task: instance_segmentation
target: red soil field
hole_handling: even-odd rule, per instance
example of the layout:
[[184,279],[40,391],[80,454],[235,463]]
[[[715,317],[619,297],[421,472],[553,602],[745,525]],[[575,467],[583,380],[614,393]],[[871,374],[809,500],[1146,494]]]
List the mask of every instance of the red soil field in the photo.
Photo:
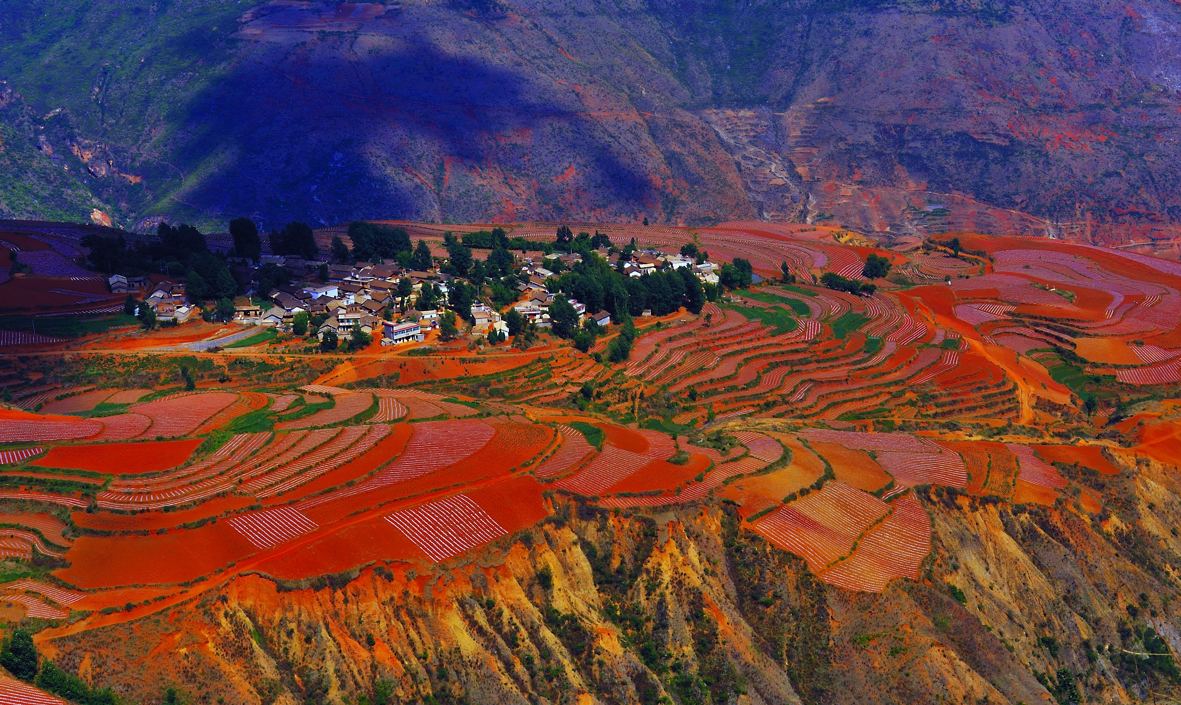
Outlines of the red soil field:
[[1017,479],[1011,501],[1018,504],[1038,504],[1046,506],[1052,506],[1059,495],[1054,489],[1043,485],[1032,483],[1022,479]]
[[277,578],[289,580],[340,572],[371,562],[416,560],[422,555],[415,545],[378,514],[355,523],[315,534],[310,542],[298,544],[271,552],[256,566],[259,571]]
[[701,454],[693,453],[685,464],[679,465],[662,460],[652,461],[624,479],[608,488],[604,491],[611,494],[630,493],[670,492],[690,481],[710,467],[710,459]]
[[1033,447],[1037,455],[1049,463],[1059,462],[1069,464],[1078,464],[1096,471],[1105,475],[1115,475],[1120,473],[1120,469],[1104,454],[1102,447],[1098,446],[1077,445],[1073,446],[1053,445],[1035,445]]
[[128,443],[113,443],[54,447],[46,455],[31,463],[41,467],[85,470],[114,475],[128,475],[155,472],[182,465],[201,443],[203,439],[180,439],[169,441],[151,441]]
[[119,336],[108,336],[90,343],[85,347],[126,350],[136,350],[177,345],[214,338],[241,330],[236,326],[230,327],[219,324],[207,323],[203,321],[197,321],[173,328],[164,328],[149,332],[144,332],[137,329],[134,332]]
[[825,468],[820,458],[797,441],[788,440],[784,442],[792,455],[791,463],[786,467],[769,473],[740,479],[725,486],[721,492],[721,496],[739,503],[739,511],[742,516],[746,517],[782,503],[784,498],[810,485],[823,476]]
[[649,445],[648,439],[641,432],[614,424],[604,423],[595,423],[599,428],[604,431],[606,443],[620,449],[642,454],[648,451]]
[[62,399],[54,400],[47,402],[40,408],[43,413],[61,414],[74,413],[91,410],[117,392],[112,389],[95,389],[66,397]]
[[881,489],[891,482],[892,478],[866,452],[841,446],[834,443],[812,442],[812,449],[829,461],[837,480],[861,490],[871,492]]
[[207,576],[254,551],[251,543],[223,521],[193,529],[182,529],[146,536],[81,536],[67,554],[68,567],[55,571],[54,575],[67,583],[86,589],[110,587],[181,583]]
[[462,377],[495,374],[523,366],[533,361],[544,350],[532,350],[525,352],[500,355],[493,357],[480,357],[469,354],[455,357],[435,356],[382,358],[354,360],[350,364],[341,366],[318,379],[317,383],[334,385],[345,384],[379,376],[397,374],[399,383],[408,385],[428,381],[435,381]]
[[141,530],[155,531],[162,529],[172,529],[181,525],[240,510],[255,504],[257,500],[251,497],[230,495],[216,498],[201,503],[194,507],[173,511],[147,511],[130,514],[101,511],[75,513],[71,518],[81,528],[107,532],[127,532]]

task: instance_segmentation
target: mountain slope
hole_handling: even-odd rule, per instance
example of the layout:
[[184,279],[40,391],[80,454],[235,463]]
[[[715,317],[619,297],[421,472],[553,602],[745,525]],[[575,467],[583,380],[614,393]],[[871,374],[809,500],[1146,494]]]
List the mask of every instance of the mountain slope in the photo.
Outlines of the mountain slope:
[[[1166,223],[1181,219],[1178,124],[1181,8],[1165,0],[1006,4],[806,0],[744,3],[600,2],[564,5],[523,0],[399,3],[141,1],[111,6],[35,0],[0,17],[0,75],[41,114],[62,107],[78,140],[100,145],[119,172],[144,177],[141,183],[116,175],[85,176],[87,187],[126,224],[154,214],[217,221],[245,212],[273,225],[295,217],[322,224],[376,216],[456,221],[545,219],[701,221],[738,218],[835,219],[870,231],[955,228],[1110,235],[1106,223]],[[4,201],[5,214],[32,215],[27,204]]]

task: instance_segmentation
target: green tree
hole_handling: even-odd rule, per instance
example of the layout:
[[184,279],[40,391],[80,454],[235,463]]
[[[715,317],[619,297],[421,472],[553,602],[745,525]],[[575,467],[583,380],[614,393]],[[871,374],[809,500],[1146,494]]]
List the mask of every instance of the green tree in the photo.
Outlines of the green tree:
[[455,274],[462,276],[467,276],[472,266],[472,251],[452,234],[448,233],[445,237],[445,244],[448,254],[448,263]]
[[185,390],[190,391],[194,390],[196,386],[196,381],[190,369],[187,365],[181,365],[179,369]]
[[338,348],[339,342],[337,333],[333,329],[329,329],[323,332],[320,342],[320,351],[325,352],[333,351]]
[[369,345],[372,341],[371,336],[363,330],[359,324],[354,324],[351,330],[351,334],[348,346],[350,351],[354,351],[363,349]]
[[781,276],[781,281],[786,284],[791,284],[795,282],[795,277],[792,273],[787,262],[783,261],[780,266]]
[[434,286],[429,282],[423,282],[420,286],[415,308],[420,311],[431,310],[437,307],[437,293]]
[[310,316],[306,311],[300,311],[294,314],[292,324],[292,332],[298,336],[305,336],[308,332]]
[[465,282],[453,280],[450,285],[448,296],[450,308],[470,322],[473,320],[472,315],[471,308],[475,300],[475,288]]
[[16,629],[0,651],[0,664],[14,676],[25,681],[32,681],[37,674],[39,657],[30,633],[23,629]]
[[569,244],[572,243],[574,237],[573,232],[568,226],[562,225],[556,230],[555,244],[559,246],[559,249],[568,249]]
[[408,298],[413,292],[413,281],[407,277],[403,277],[398,280],[397,293],[401,301],[401,305],[404,310]]
[[554,334],[562,338],[570,338],[574,333],[578,320],[578,315],[572,304],[564,296],[557,296],[549,308],[549,313]]
[[235,306],[232,300],[226,297],[222,297],[217,300],[215,311],[215,318],[219,321],[224,322],[232,319],[235,312]]
[[573,334],[573,343],[575,348],[583,353],[588,352],[594,343],[595,337],[590,330],[583,328]]
[[230,221],[229,230],[233,240],[234,252],[239,256],[257,262],[261,255],[261,240],[257,226],[250,218],[240,217]]
[[615,363],[626,361],[630,355],[632,342],[622,336],[618,336],[611,340],[607,348],[607,357],[610,362]]
[[427,271],[431,268],[433,261],[429,247],[424,240],[419,240],[415,247],[413,254],[410,260],[410,265],[412,269],[420,271]]
[[349,224],[348,234],[353,243],[352,255],[354,259],[370,261],[396,258],[411,251],[411,241],[405,229],[370,223],[357,221]]
[[440,336],[443,341],[450,341],[455,339],[458,334],[457,322],[456,315],[451,311],[445,311],[439,316]]
[[330,246],[331,260],[337,263],[346,263],[350,261],[351,255],[349,248],[345,244],[338,235],[334,235]]
[[687,310],[694,314],[700,313],[705,303],[705,295],[701,283],[690,269],[686,267],[678,270],[681,278],[684,289],[684,304]]
[[315,241],[314,233],[310,226],[301,222],[290,222],[280,232],[271,234],[271,250],[277,254],[298,256],[307,259],[314,259],[318,253],[318,247]]
[[862,275],[867,278],[873,279],[885,277],[889,272],[891,268],[891,263],[887,258],[871,253],[867,258],[862,271]]
[[138,317],[141,324],[146,330],[151,330],[155,328],[157,323],[157,316],[155,311],[150,305],[144,304],[139,307],[139,315]]
[[515,264],[515,260],[512,254],[506,248],[498,246],[492,249],[486,262],[487,272],[489,276],[498,277],[503,277],[512,273]]
[[178,259],[183,260],[194,254],[208,251],[207,243],[203,234],[193,226],[185,224],[173,226],[161,221],[157,228],[157,235],[163,248]]
[[505,314],[504,319],[507,326],[509,335],[516,336],[522,331],[525,323],[525,317],[515,309],[511,309]]
[[135,315],[136,310],[140,303],[130,294],[128,294],[125,299],[124,304],[124,313],[128,315]]
[[289,285],[292,280],[292,272],[285,267],[271,263],[267,263],[258,269],[256,275],[258,293],[263,296],[269,295],[272,291]]
[[202,274],[194,269],[189,269],[185,276],[186,294],[189,299],[194,302],[199,303],[204,301],[210,297],[212,293],[212,287]]

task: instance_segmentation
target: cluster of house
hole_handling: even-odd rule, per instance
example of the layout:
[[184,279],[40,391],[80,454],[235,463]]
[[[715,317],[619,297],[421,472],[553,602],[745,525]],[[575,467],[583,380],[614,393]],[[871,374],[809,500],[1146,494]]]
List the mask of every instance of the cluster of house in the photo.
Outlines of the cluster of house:
[[[438,326],[438,310],[404,310],[399,290],[400,281],[407,278],[412,284],[409,300],[416,300],[424,283],[431,283],[440,303],[447,303],[449,275],[440,272],[406,270],[395,264],[359,263],[355,265],[333,264],[265,254],[263,264],[278,264],[295,273],[298,283],[259,293],[259,298],[239,297],[235,299],[233,319],[243,324],[266,325],[290,331],[297,313],[305,312],[317,325],[315,332],[321,339],[331,331],[340,340],[350,340],[355,329],[370,335],[381,334],[383,345],[422,341],[427,331]],[[524,319],[542,328],[550,327],[549,308],[558,294],[548,291],[545,283],[559,270],[569,269],[582,260],[578,253],[554,253],[522,261],[518,301],[513,307]],[[182,323],[200,314],[200,307],[186,301],[184,284],[165,280],[153,285],[147,277],[131,277],[115,274],[107,282],[115,293],[144,293],[144,302],[154,310],[158,320]],[[671,255],[655,250],[639,250],[620,262],[624,255],[602,248],[599,254],[627,276],[640,277],[660,269],[690,267],[702,282],[717,284],[716,265],[677,254]],[[508,328],[499,311],[479,301],[471,307],[472,334],[480,336],[495,332],[507,335]],[[587,311],[584,303],[568,299],[582,321],[592,320],[600,326],[611,325],[611,316],[603,311]],[[399,320],[386,320],[396,313]],[[326,281],[319,281],[326,269]]]
[[[556,273],[545,266],[556,260],[561,262],[565,270],[581,261],[581,254],[571,253],[546,255],[539,264],[527,259],[521,271],[527,280],[518,286],[523,299],[512,307],[527,320],[542,328],[550,327],[549,307],[558,295],[546,289],[546,281]],[[604,247],[598,253],[626,276],[637,278],[665,269],[690,268],[701,282],[715,285],[719,284],[718,267],[712,262],[706,261],[699,263],[693,258],[677,254],[671,255],[655,250],[638,250],[620,264],[623,253],[610,253]],[[610,325],[611,319],[607,311],[588,311],[584,304],[572,298],[567,298],[583,323],[592,320],[601,327]]]
[[321,339],[331,331],[340,340],[350,340],[355,329],[370,335],[380,334],[384,344],[423,341],[426,330],[437,325],[438,314],[436,310],[407,312],[416,320],[396,321],[385,320],[385,311],[402,313],[402,301],[398,291],[400,279],[409,279],[413,284],[410,298],[416,298],[424,282],[430,282],[442,301],[447,301],[447,276],[439,273],[404,270],[396,264],[362,264],[355,265],[327,265],[327,281],[306,282],[287,286],[265,293],[266,304],[260,306],[245,296],[235,300],[234,319],[242,323],[274,326],[289,330],[297,314],[304,312],[319,325],[315,332]]
[[107,278],[110,291],[117,294],[142,294],[144,303],[155,312],[157,321],[183,323],[200,314],[201,308],[188,302],[184,283],[174,282],[166,280],[153,284],[148,276],[126,276],[119,274],[114,274]]

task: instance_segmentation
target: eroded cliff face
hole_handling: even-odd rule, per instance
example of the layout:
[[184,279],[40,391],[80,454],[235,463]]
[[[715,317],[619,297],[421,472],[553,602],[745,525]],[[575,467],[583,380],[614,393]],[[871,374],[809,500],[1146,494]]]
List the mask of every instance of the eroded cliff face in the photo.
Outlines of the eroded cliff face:
[[200,702],[273,703],[387,701],[391,702],[556,703],[712,702],[837,704],[943,702],[1135,702],[1167,684],[1165,674],[1128,654],[1143,650],[1144,627],[1151,626],[1177,649],[1177,538],[1171,530],[1181,519],[1175,469],[1147,467],[1127,484],[1124,504],[1091,516],[1070,502],[1029,510],[942,493],[924,501],[935,518],[935,550],[920,582],[896,582],[880,595],[848,593],[817,582],[800,561],[741,529],[728,506],[710,506],[656,515],[616,514],[563,503],[554,518],[527,533],[492,545],[479,560],[448,568],[373,566],[312,585],[280,585],[261,575],[243,575],[198,601],[129,622],[60,639],[46,646],[58,663],[144,703],[158,697],[160,684],[174,683]]

